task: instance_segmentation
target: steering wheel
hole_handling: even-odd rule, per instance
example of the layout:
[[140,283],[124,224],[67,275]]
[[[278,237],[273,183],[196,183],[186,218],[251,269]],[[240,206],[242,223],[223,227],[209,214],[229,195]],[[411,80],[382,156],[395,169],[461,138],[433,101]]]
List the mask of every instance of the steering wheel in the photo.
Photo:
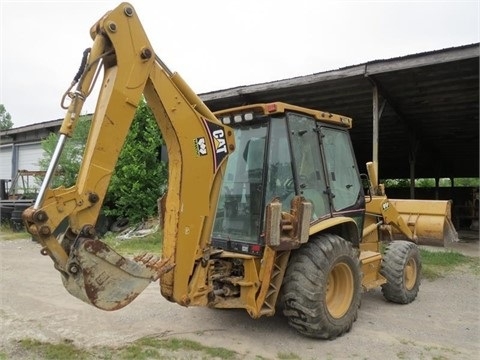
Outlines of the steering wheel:
[[[293,178],[289,178],[284,181],[283,185],[286,192],[291,192],[295,191],[295,183]],[[308,182],[308,177],[305,175],[299,175],[299,179],[300,185],[301,188],[305,187],[305,186]]]

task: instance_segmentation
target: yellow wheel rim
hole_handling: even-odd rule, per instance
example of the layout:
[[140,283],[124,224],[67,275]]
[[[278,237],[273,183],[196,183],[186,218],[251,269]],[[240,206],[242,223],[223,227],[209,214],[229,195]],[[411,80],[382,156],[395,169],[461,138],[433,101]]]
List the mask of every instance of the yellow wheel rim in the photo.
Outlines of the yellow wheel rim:
[[410,259],[409,259],[405,267],[404,272],[404,280],[405,286],[407,290],[411,290],[414,288],[417,278],[417,265],[414,259],[412,258]]
[[329,274],[328,279],[326,295],[326,306],[331,316],[335,318],[340,318],[346,314],[349,309],[352,302],[354,291],[354,281],[353,274],[349,266],[344,263],[337,263],[332,269]]

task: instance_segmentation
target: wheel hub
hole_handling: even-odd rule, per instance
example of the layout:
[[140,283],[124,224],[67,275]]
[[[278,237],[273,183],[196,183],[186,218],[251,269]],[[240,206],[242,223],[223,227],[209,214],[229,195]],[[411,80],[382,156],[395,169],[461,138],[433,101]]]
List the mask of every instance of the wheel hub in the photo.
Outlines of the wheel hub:
[[327,308],[331,316],[335,318],[340,318],[347,313],[352,301],[354,292],[354,281],[353,274],[349,266],[344,263],[337,263],[331,270],[328,277],[326,296],[326,302]]

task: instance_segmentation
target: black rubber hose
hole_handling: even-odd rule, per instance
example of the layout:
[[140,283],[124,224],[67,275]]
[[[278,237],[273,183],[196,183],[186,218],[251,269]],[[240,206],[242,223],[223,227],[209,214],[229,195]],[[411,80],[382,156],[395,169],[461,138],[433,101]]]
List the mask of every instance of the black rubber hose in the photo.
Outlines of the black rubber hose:
[[88,48],[84,50],[80,67],[79,67],[78,71],[73,80],[74,83],[77,83],[81,77],[85,69],[87,62],[89,52],[90,54],[91,48]]

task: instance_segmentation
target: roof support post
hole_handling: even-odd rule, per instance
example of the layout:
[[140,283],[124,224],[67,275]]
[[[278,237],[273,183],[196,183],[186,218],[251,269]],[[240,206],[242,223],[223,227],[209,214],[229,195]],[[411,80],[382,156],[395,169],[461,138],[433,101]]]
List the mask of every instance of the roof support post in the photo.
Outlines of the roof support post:
[[379,122],[380,118],[379,114],[378,97],[378,88],[374,82],[372,88],[373,92],[372,96],[373,104],[372,110],[373,116],[373,121],[372,126],[373,130],[372,139],[372,159],[374,166],[375,172],[377,175],[377,182],[379,181],[378,164],[378,155],[379,133]]
[[410,175],[410,199],[415,199],[415,174],[416,156],[418,151],[419,143],[416,136],[416,132],[412,130],[413,131],[409,131],[410,145],[409,153]]
[[380,178],[378,170],[379,168],[379,132],[380,126],[379,122],[386,105],[387,101],[385,98],[379,107],[379,89],[375,80],[365,72],[365,76],[370,82],[372,86],[372,144],[372,160],[374,167],[375,173],[377,177],[376,182],[378,183]]
[[410,199],[415,199],[415,157],[411,157],[409,162],[410,166]]
[[[14,139],[12,144],[12,148],[11,167],[11,176],[12,182],[14,178],[15,179],[17,173],[19,169],[18,170],[19,163],[18,165],[19,157],[19,147],[18,143],[15,142],[16,139]],[[13,182],[12,185],[13,187]]]

